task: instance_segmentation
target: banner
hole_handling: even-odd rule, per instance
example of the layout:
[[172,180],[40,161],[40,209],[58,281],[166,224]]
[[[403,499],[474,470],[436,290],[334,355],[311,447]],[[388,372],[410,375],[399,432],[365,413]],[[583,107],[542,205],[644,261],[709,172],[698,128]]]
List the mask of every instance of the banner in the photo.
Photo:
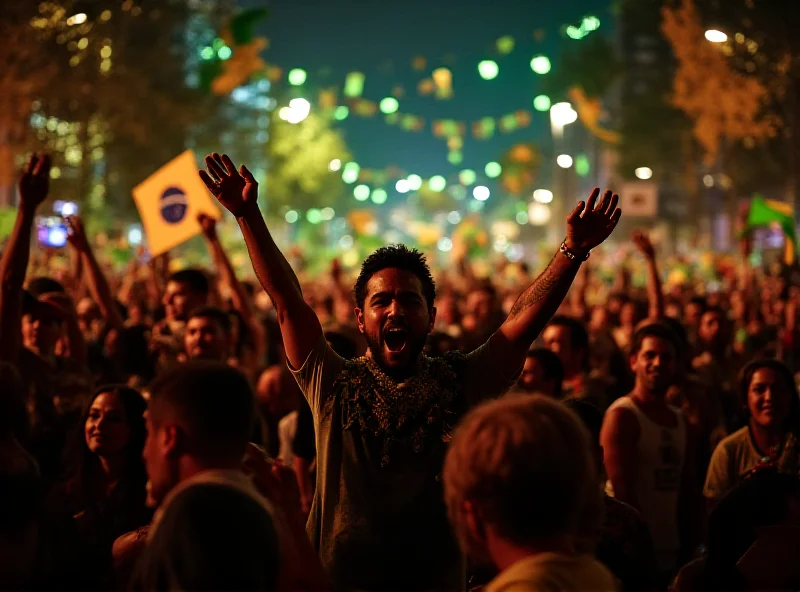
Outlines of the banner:
[[187,151],[165,165],[143,182],[133,189],[133,197],[140,215],[147,238],[149,250],[152,256],[157,256],[166,252],[200,233],[201,229],[197,219],[198,214],[204,213],[218,220],[221,214],[200,177],[193,151]]
[[619,206],[626,217],[648,217],[650,218],[658,216],[658,184],[650,182],[626,182],[622,187]]

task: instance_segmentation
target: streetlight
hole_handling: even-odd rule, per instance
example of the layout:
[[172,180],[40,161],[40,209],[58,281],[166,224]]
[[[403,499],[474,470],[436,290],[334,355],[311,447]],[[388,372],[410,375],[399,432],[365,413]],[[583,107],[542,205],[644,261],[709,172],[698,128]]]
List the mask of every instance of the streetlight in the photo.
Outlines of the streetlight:
[[727,34],[719,30],[714,29],[710,29],[705,32],[705,37],[709,42],[716,43],[722,43],[726,42],[728,38]]

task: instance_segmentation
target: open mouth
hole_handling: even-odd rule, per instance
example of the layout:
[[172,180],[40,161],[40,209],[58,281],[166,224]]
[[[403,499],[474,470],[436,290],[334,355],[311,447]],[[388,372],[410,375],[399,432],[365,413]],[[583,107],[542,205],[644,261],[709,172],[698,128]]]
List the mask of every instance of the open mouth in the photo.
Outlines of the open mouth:
[[405,329],[399,328],[390,328],[385,332],[384,341],[389,351],[396,353],[400,352],[405,348],[407,341],[408,333]]

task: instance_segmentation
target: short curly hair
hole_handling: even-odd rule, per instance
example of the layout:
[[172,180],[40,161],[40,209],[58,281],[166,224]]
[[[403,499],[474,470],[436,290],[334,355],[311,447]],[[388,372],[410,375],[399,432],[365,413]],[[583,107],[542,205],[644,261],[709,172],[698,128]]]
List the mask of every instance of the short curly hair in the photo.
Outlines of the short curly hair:
[[380,247],[364,261],[354,287],[354,294],[357,307],[363,308],[367,293],[367,283],[374,274],[384,269],[395,268],[410,272],[417,276],[420,281],[425,299],[429,308],[433,306],[435,295],[435,284],[424,254],[415,249],[410,249],[402,244]]

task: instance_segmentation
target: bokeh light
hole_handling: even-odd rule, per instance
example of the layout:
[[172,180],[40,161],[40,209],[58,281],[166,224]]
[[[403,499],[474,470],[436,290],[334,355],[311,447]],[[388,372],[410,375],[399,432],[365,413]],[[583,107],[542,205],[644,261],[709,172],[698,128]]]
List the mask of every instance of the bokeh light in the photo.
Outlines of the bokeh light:
[[305,83],[307,78],[307,72],[300,68],[296,68],[289,71],[288,76],[288,83],[294,86],[299,86]]
[[410,189],[408,181],[405,179],[401,179],[396,182],[395,188],[397,192],[402,193],[407,193]]
[[499,70],[498,64],[492,60],[485,60],[478,63],[478,68],[479,74],[483,80],[491,80],[497,77]]
[[530,65],[531,69],[536,73],[542,75],[546,74],[551,71],[552,66],[549,58],[543,55],[538,55],[531,59]]
[[566,169],[571,167],[573,164],[573,159],[570,155],[562,154],[557,157],[556,161],[559,167]]
[[299,215],[297,211],[293,210],[290,210],[286,212],[285,217],[286,222],[293,224],[297,222],[299,218]]
[[551,106],[551,100],[549,96],[543,94],[535,97],[533,101],[533,105],[536,110],[541,112],[545,112],[549,110]]
[[372,202],[376,204],[382,204],[386,202],[388,196],[386,191],[382,188],[378,188],[373,190],[370,197]]
[[387,114],[391,114],[396,112],[399,108],[399,102],[393,97],[386,97],[380,101],[379,107],[382,113]]
[[345,164],[342,174],[342,178],[344,182],[350,184],[355,183],[358,179],[360,172],[360,168],[358,164],[354,162],[349,162]]
[[653,175],[653,170],[648,167],[640,167],[635,170],[635,175],[638,179],[645,180],[651,179]]
[[336,107],[334,111],[334,119],[338,121],[342,121],[349,116],[349,107],[341,105]]
[[475,181],[477,176],[474,170],[469,169],[465,169],[460,172],[459,176],[459,180],[462,185],[467,186],[472,185]]
[[538,189],[533,192],[533,196],[534,200],[540,203],[547,204],[552,202],[554,197],[552,191],[545,189]]
[[446,187],[446,180],[443,176],[435,175],[430,178],[428,184],[430,189],[435,192],[439,192],[443,191]]
[[490,190],[485,186],[478,186],[473,189],[473,196],[476,200],[481,201],[486,201],[490,196]]
[[497,178],[502,172],[502,168],[500,164],[496,162],[490,162],[485,165],[485,173],[487,177],[492,178]]
[[590,171],[590,162],[588,158],[585,154],[579,154],[575,159],[575,166],[576,174],[581,177],[585,177],[589,175]]
[[420,189],[422,185],[423,181],[420,176],[415,174],[410,174],[407,179],[408,186],[411,191],[416,191]]
[[356,186],[353,191],[353,194],[356,200],[361,201],[366,201],[370,196],[370,190],[368,186],[362,184]]
[[339,171],[341,168],[342,164],[340,159],[334,159],[332,160],[331,160],[328,167],[330,171],[335,172]]

